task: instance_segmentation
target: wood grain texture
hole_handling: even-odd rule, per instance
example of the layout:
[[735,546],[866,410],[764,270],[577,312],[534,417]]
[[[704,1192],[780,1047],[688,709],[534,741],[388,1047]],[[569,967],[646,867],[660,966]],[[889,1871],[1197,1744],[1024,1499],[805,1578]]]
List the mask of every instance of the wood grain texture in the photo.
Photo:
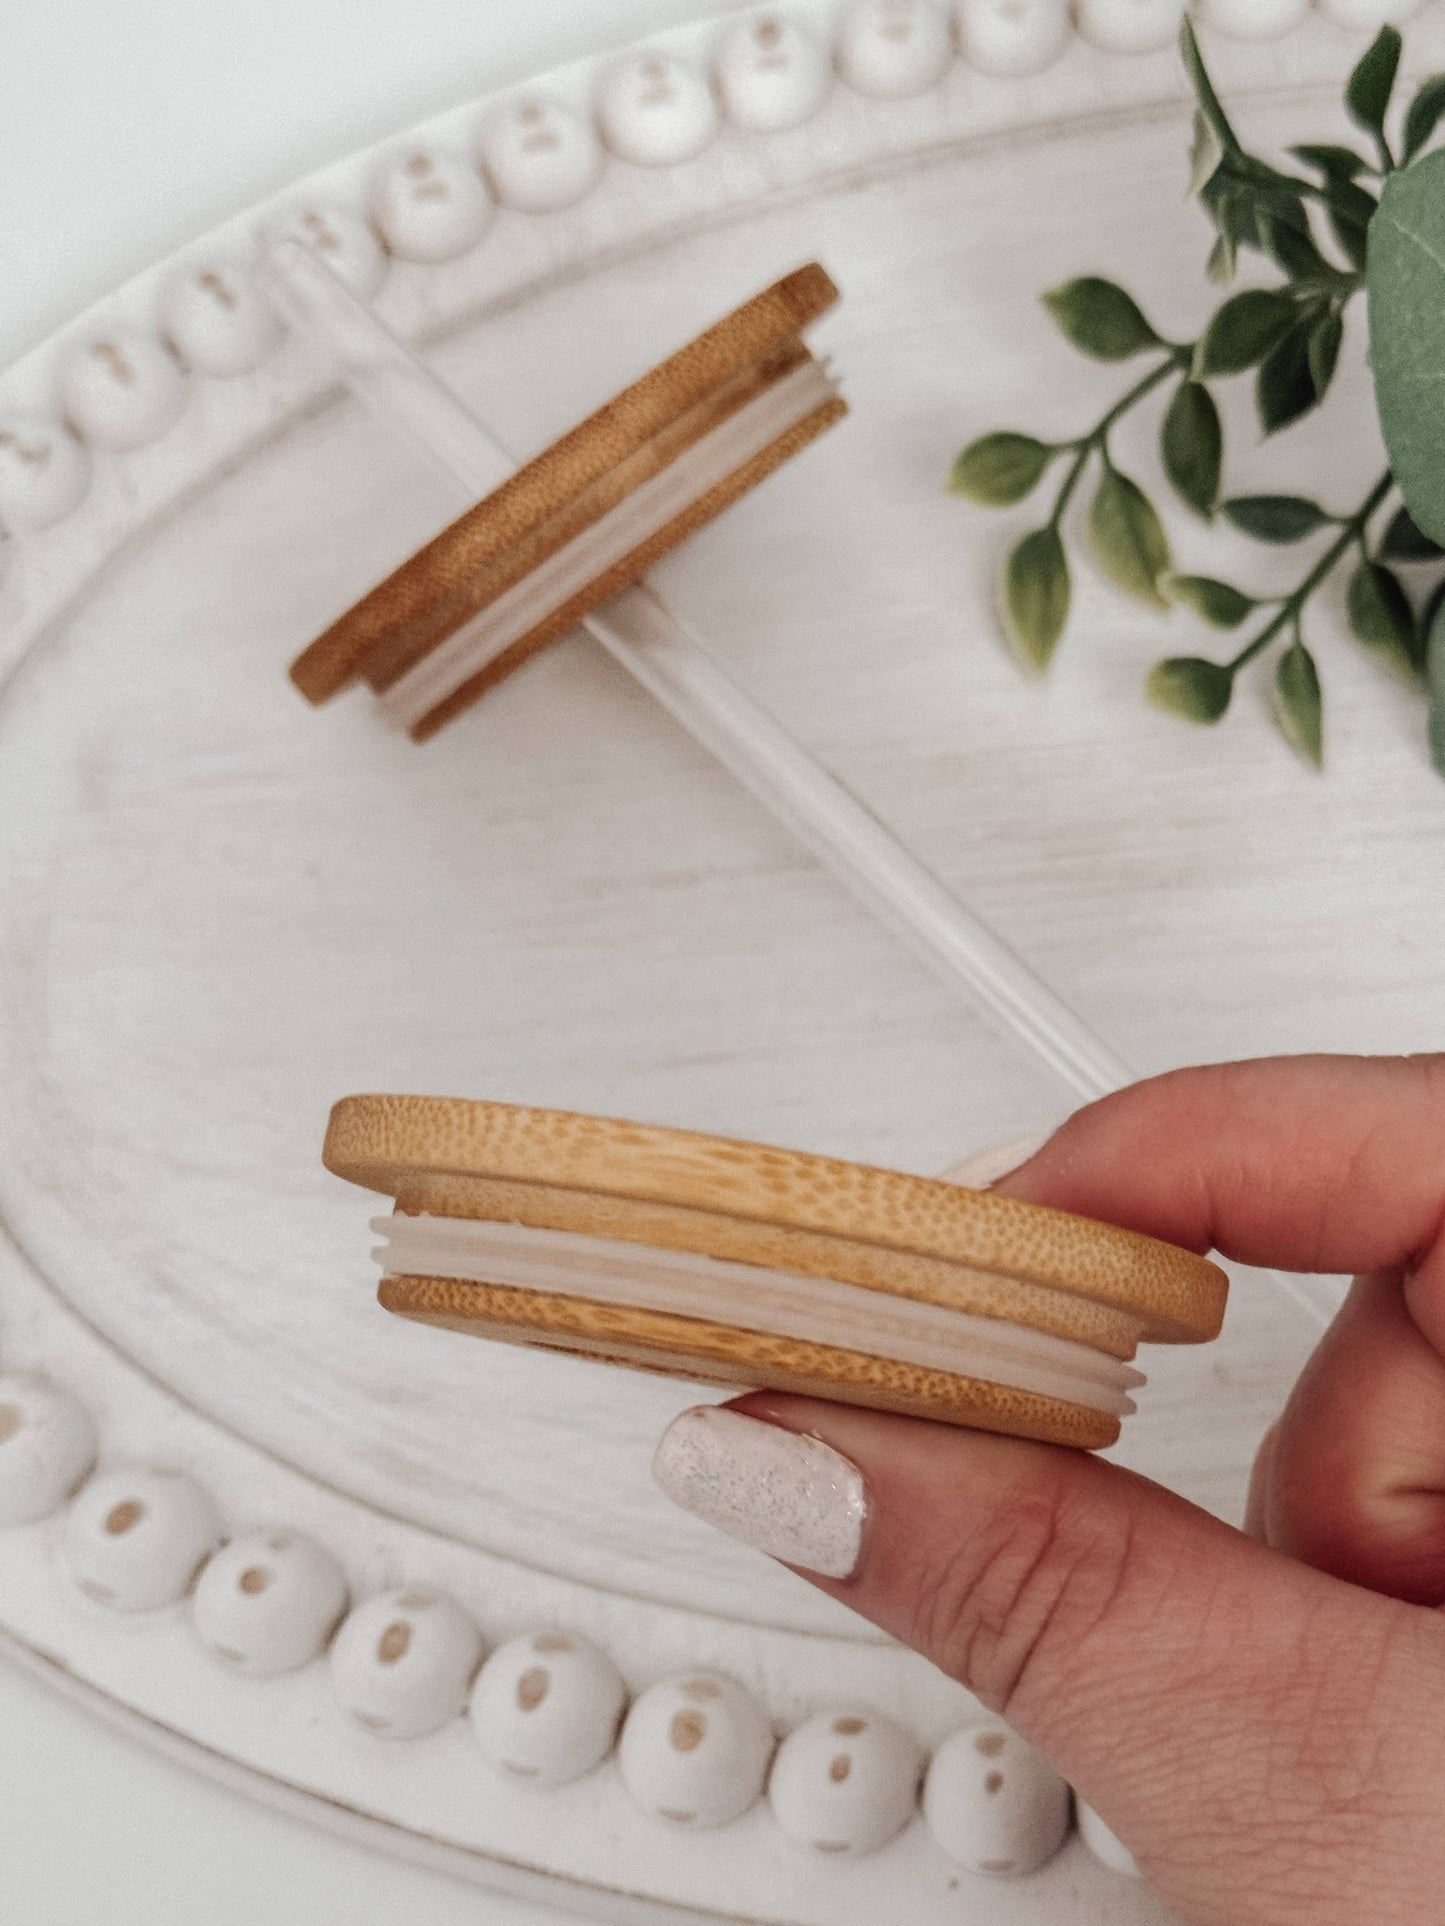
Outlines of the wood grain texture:
[[847,405],[837,397],[809,414],[740,466],[724,481],[691,500],[687,507],[557,607],[547,617],[413,725],[409,732],[416,742],[426,742],[534,654],[573,629],[586,616],[633,583],[680,544],[735,503],[846,415]]
[[970,1265],[893,1249],[857,1238],[822,1234],[775,1222],[761,1223],[731,1214],[547,1186],[458,1176],[409,1176],[398,1208],[411,1213],[475,1218],[642,1243],[850,1283],[940,1307],[1031,1323],[1036,1329],[1089,1345],[1125,1361],[1134,1358],[1142,1332],[1140,1318],[1090,1297],[1020,1280]]
[[[438,644],[808,355],[799,334],[837,300],[837,289],[821,266],[810,264],[785,277],[719,321],[593,413],[436,536],[328,628],[292,663],[291,678],[311,702],[326,701],[359,675],[383,691]],[[424,740],[495,684],[722,510],[847,411],[841,400],[818,411],[693,504],[531,630],[421,722],[412,733]]]
[[763,1387],[1069,1446],[1100,1450],[1113,1444],[1121,1433],[1118,1419],[1082,1406],[1003,1385],[832,1346],[758,1333],[711,1321],[455,1279],[393,1275],[382,1280],[377,1296],[383,1307],[399,1316],[453,1331],[522,1346],[556,1349],[639,1370],[653,1371],[732,1388]]
[[[193,1468],[239,1528],[282,1519],[331,1547],[360,1592],[415,1578],[454,1591],[494,1640],[552,1621],[600,1639],[635,1685],[703,1661],[734,1671],[788,1724],[842,1699],[886,1707],[931,1744],[977,1709],[924,1665],[656,1497],[646,1469],[658,1432],[691,1392],[667,1381],[393,1323],[373,1304],[355,1197],[314,1163],[327,1106],[338,1089],[466,1089],[823,1147],[843,1157],[924,1170],[1057,1121],[1067,1097],[918,969],[592,649],[553,648],[420,757],[359,706],[313,717],[285,682],[287,660],[463,505],[327,388],[328,372],[292,344],[254,377],[195,385],[189,413],[159,444],[100,464],[86,509],[35,543],[9,542],[0,587],[0,1358],[73,1384],[100,1419],[109,1452]],[[1072,359],[1033,300],[1067,273],[1104,272],[1128,284],[1173,339],[1197,328],[1206,233],[1182,205],[1187,109],[1173,58],[1107,59],[1076,43],[1051,72],[1007,83],[958,67],[922,102],[868,103],[840,86],[816,121],[767,142],[732,135],[681,170],[609,169],[592,198],[557,221],[499,218],[482,249],[437,271],[394,262],[378,305],[509,446],[541,449],[767,273],[820,254],[849,297],[824,326],[854,404],[850,423],[662,565],[661,589],[737,674],[1139,1069],[1279,1050],[1409,1051],[1440,1029],[1445,825],[1413,695],[1386,682],[1325,605],[1317,634],[1329,703],[1329,777],[1306,777],[1278,745],[1262,688],[1243,684],[1226,726],[1192,735],[1137,700],[1148,662],[1210,642],[1078,573],[1074,628],[1045,688],[1026,688],[994,637],[993,578],[1027,516],[980,516],[942,492],[949,461],[969,435],[1005,424],[1072,436],[1118,392],[1117,372]],[[551,1874],[586,1908],[635,1923],[713,1916],[815,1926],[988,1917],[992,1926],[1163,1926],[1159,1905],[1073,1848],[1036,1880],[982,1884],[949,1867],[920,1825],[869,1861],[801,1860],[760,1813],[717,1835],[659,1836],[605,1770],[556,1802],[487,1780],[462,1725],[403,1756],[337,1724],[321,1666],[266,1691],[220,1674],[180,1617],[116,1632],[58,1587],[45,1527],[9,1534],[0,1561],[0,1618],[11,1641],[211,1771],[478,1880]],[[1251,1453],[1309,1347],[1310,1331],[1266,1281],[1241,1273],[1218,1341],[1154,1354],[1140,1409],[1111,1456],[1236,1519]],[[1268,151],[1318,135],[1362,42],[1319,20],[1277,45],[1210,44],[1241,132]],[[1242,487],[1299,488],[1344,508],[1377,467],[1368,384],[1355,361],[1341,376],[1329,424],[1256,447],[1245,394],[1224,396]],[[1297,558],[1263,555],[1163,504],[1178,562],[1279,592]],[[361,208],[380,152],[339,167],[305,191]],[[8,383],[19,406],[52,405],[51,346]],[[1124,423],[1117,458],[1150,482],[1157,422]],[[441,146],[469,152],[480,107],[467,102],[425,130]],[[1445,63],[1439,9],[1411,22],[1418,73]],[[250,211],[215,243],[244,257],[261,217]],[[585,109],[598,80],[591,68],[555,83]],[[707,60],[711,27],[677,48]],[[125,298],[153,314],[152,279]]]
[[[760,1230],[772,1224],[956,1263],[1096,1300],[1140,1318],[1146,1341],[1203,1341],[1218,1335],[1227,1295],[1227,1276],[1211,1261],[1137,1233],[945,1182],[756,1143],[573,1113],[461,1099],[369,1094],[341,1099],[332,1110],[322,1160],[337,1174],[400,1199],[416,1176],[475,1176],[734,1216]],[[781,1267],[779,1256],[754,1259]]]

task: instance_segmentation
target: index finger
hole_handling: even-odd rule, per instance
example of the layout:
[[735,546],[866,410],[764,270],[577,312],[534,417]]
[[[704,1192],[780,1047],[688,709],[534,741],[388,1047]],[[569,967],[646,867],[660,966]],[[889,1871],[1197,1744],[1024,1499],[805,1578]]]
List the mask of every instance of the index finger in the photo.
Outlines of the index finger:
[[1404,1058],[1310,1057],[1265,1059],[1172,1072],[1126,1089],[1078,1111],[1033,1158],[994,1186],[1002,1193],[1122,1225],[1202,1252],[1212,1248],[1243,1264],[1328,1273],[1417,1269],[1437,1245],[1445,1209],[1445,1055]]
[[1036,1157],[995,1187],[1022,1198],[1067,1208],[1251,1263],[1292,1269],[1365,1273],[1311,1361],[1256,1472],[1251,1509],[1265,1541],[1350,1581],[1430,1605],[1445,1599],[1445,1240],[1439,1235],[1445,1195],[1445,1057],[1409,1059],[1287,1058],[1180,1072],[1125,1091],[1076,1115]]

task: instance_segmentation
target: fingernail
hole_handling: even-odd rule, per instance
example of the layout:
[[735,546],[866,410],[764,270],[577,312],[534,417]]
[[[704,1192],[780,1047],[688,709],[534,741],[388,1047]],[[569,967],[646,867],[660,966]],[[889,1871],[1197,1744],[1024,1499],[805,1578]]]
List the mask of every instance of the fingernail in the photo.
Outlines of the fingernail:
[[830,1578],[847,1578],[858,1564],[866,1505],[864,1479],[855,1465],[823,1442],[721,1407],[697,1407],[678,1416],[663,1435],[654,1458],[653,1475],[660,1488],[675,1503],[729,1535],[781,1561]]

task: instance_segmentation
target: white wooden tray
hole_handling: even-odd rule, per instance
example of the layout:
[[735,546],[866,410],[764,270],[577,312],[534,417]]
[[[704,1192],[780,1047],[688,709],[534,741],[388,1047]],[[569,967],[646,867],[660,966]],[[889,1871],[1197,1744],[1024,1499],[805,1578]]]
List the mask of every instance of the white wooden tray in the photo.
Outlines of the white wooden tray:
[[[97,1422],[103,1462],[184,1466],[212,1492],[230,1530],[287,1524],[340,1556],[356,1597],[407,1580],[451,1589],[493,1642],[539,1623],[569,1624],[607,1647],[633,1686],[706,1661],[743,1678],[780,1728],[843,1699],[894,1710],[931,1744],[968,1715],[968,1697],[782,1572],[675,1513],[649,1484],[651,1446],[688,1388],[397,1325],[374,1306],[364,1199],[325,1177],[317,1156],[331,1099],[354,1088],[433,1089],[629,1114],[928,1169],[1062,1115],[1066,1097],[937,987],[592,648],[561,644],[424,751],[388,734],[360,699],[317,716],[287,686],[291,654],[451,512],[444,487],[336,391],[319,359],[292,341],[234,380],[191,375],[179,422],[133,455],[102,452],[73,513],[0,549],[0,1369],[40,1369],[79,1393]],[[1048,688],[1026,687],[993,638],[992,579],[1010,529],[942,493],[955,449],[987,427],[1082,424],[1115,379],[1070,357],[1033,298],[1074,271],[1116,274],[1175,332],[1201,315],[1203,233],[1182,201],[1187,112],[1172,51],[1124,57],[1075,40],[1045,72],[1003,79],[958,62],[916,98],[874,101],[841,84],[800,128],[766,136],[727,126],[695,161],[648,169],[613,158],[583,200],[547,216],[502,208],[482,243],[441,267],[390,261],[377,303],[512,446],[532,450],[776,273],[819,257],[846,294],[821,335],[854,405],[851,420],[667,564],[662,585],[744,680],[1140,1069],[1283,1049],[1410,1050],[1438,1033],[1445,812],[1410,710],[1342,640],[1330,648],[1332,771],[1312,780],[1251,701],[1216,734],[1190,733],[1138,700],[1146,666],[1185,637],[1092,584]],[[716,1834],[671,1833],[630,1806],[611,1764],[562,1792],[532,1793],[493,1774],[461,1723],[414,1743],[377,1740],[343,1718],[322,1664],[266,1683],[231,1676],[196,1641],[186,1608],[123,1618],[81,1598],[61,1567],[54,1519],[0,1534],[0,1625],[8,1649],[201,1768],[402,1852],[513,1888],[569,1893],[597,1916],[822,1921],[1135,1922],[1162,1916],[1147,1892],[1094,1864],[1077,1842],[1033,1880],[981,1883],[948,1862],[919,1821],[875,1858],[823,1863],[788,1845],[763,1806]],[[1311,1339],[1311,1320],[1264,1281],[1243,1275],[1225,1338],[1207,1356],[1162,1357],[1121,1455],[1230,1516],[1253,1445]],[[1271,42],[1208,41],[1219,80],[1262,145],[1317,134],[1361,41],[1317,19]],[[232,223],[187,260],[244,264],[259,229],[298,206],[364,211],[378,163],[412,147],[466,154],[499,102],[472,102]],[[1292,480],[1343,500],[1375,460],[1366,392],[1339,401],[1360,443],[1235,445],[1253,486]],[[66,356],[108,329],[162,325],[167,263],[11,372],[0,405],[49,410]],[[533,90],[589,112],[607,61],[551,74]],[[706,67],[723,28],[704,24],[654,43]],[[1411,60],[1445,65],[1445,35],[1432,15],[1413,27]],[[1178,522],[1178,551],[1200,567],[1217,539]],[[800,0],[788,14],[828,38],[835,10]]]

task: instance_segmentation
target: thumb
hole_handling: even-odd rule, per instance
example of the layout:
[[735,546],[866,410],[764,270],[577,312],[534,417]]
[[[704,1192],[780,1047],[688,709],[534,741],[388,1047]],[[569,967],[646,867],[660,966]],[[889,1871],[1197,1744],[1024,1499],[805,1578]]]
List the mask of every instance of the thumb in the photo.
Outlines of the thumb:
[[[655,1468],[660,1484],[679,1503],[782,1560],[963,1683],[1042,1751],[1123,1840],[1164,1895],[1191,1919],[1373,1918],[1339,1868],[1352,1828],[1360,1828],[1359,1860],[1373,1863],[1400,1815],[1403,1789],[1426,1782],[1445,1797],[1445,1737],[1428,1734],[1422,1760],[1419,1702],[1436,1703],[1445,1684],[1445,1625],[1433,1614],[1368,1593],[1272,1552],[1146,1480],[1083,1453],[768,1393],[682,1414],[662,1440]],[[1324,1863],[1334,1867],[1328,1901],[1296,1913],[1260,1906],[1266,1828],[1288,1835],[1291,1859],[1314,1881]],[[1232,1865],[1250,1888],[1249,1907],[1215,1909]],[[1350,1776],[1367,1759],[1368,1798]],[[1385,1755],[1401,1747],[1398,1780]]]

